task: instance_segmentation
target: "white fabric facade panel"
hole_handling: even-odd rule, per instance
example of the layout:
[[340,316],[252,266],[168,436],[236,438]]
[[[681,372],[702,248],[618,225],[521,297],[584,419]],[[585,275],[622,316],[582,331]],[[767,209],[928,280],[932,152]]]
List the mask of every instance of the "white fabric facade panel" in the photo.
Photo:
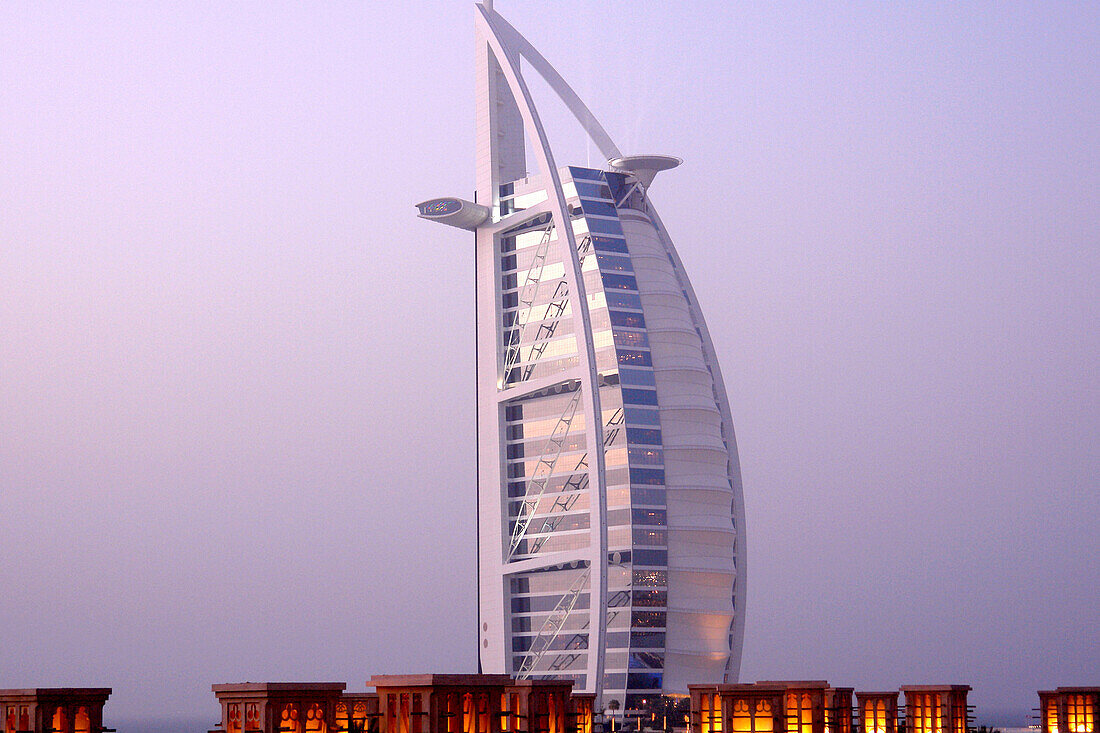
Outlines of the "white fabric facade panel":
[[[686,693],[688,684],[703,681],[725,681],[731,655],[731,629],[734,619],[733,597],[734,585],[733,559],[736,536],[731,515],[733,494],[729,473],[730,456],[722,435],[722,415],[715,398],[715,383],[705,359],[702,341],[692,318],[691,309],[655,225],[639,213],[631,212],[621,218],[645,314],[658,392],[664,452],[668,533],[668,610],[663,692]],[[729,571],[729,575],[697,573],[693,570]],[[725,579],[716,588],[715,578]]]

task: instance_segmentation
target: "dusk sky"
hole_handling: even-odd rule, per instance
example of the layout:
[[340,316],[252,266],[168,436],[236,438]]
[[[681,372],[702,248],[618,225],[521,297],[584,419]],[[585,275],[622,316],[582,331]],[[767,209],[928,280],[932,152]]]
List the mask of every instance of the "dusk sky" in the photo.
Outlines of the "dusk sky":
[[[144,717],[218,722],[211,682],[333,679],[358,690],[372,673],[476,670],[473,236],[416,219],[414,203],[439,195],[471,197],[474,184],[473,3],[453,1],[379,3],[0,3],[0,687],[113,686],[105,725]],[[748,603],[742,679],[820,679],[865,690],[938,682],[971,684],[979,720],[1022,726],[1039,688],[1100,682],[1100,5],[1083,3],[778,3],[498,0],[495,7],[531,40],[589,105],[624,152],[677,154],[685,164],[658,177],[651,190],[707,316],[732,403],[747,505]],[[561,165],[602,161],[545,93],[539,100]]]

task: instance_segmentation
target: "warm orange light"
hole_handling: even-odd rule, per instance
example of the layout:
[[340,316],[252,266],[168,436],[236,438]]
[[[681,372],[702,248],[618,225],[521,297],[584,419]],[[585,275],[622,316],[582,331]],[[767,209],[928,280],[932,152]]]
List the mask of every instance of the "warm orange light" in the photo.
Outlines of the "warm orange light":
[[324,712],[319,704],[313,703],[308,710],[306,714],[306,718],[305,729],[306,733],[327,733],[327,725],[324,719]]
[[1067,725],[1072,733],[1095,733],[1094,723],[1095,712],[1093,695],[1071,694],[1066,696]]
[[770,701],[764,700],[758,700],[755,707],[755,713],[753,717],[753,729],[755,733],[771,733],[774,728],[773,706]]
[[284,733],[301,733],[301,725],[297,705],[288,702],[283,708],[281,715],[281,721],[280,730]]
[[748,701],[741,699],[734,702],[732,710],[732,733],[749,733],[752,729],[752,720],[751,713]]
[[67,717],[63,708],[58,707],[55,711],[52,721],[52,729],[54,733],[68,733],[68,728]]

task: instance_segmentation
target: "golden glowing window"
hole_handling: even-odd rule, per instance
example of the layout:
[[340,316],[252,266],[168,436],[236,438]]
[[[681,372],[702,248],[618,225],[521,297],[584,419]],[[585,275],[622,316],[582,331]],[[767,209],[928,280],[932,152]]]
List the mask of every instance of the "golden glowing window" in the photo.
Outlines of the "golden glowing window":
[[226,727],[227,733],[241,733],[241,719],[242,713],[240,704],[231,704],[227,706],[227,720]]
[[461,733],[476,733],[476,715],[475,702],[472,694],[467,693],[462,696],[462,724]]
[[786,697],[786,709],[788,733],[813,733],[811,697],[808,693],[789,692]]
[[5,733],[14,733],[18,730],[17,723],[17,708],[14,706],[10,706],[6,708],[5,721]]
[[313,702],[310,706],[306,714],[306,718],[305,729],[306,733],[327,733],[327,725],[324,716],[324,709],[318,704]]
[[514,730],[511,723],[511,719],[509,703],[509,695],[506,693],[501,693],[500,698],[500,704],[501,710],[500,714],[501,724],[501,729],[502,733],[508,733]]
[[914,693],[907,696],[907,702],[910,706],[909,716],[913,724],[913,733],[943,733],[943,713],[942,696],[938,693]]
[[957,697],[952,701],[952,726],[954,733],[966,733],[966,709],[964,700]]
[[774,709],[772,703],[767,700],[754,700],[737,699],[733,702],[730,719],[730,730],[734,733],[771,733],[774,728]]
[[558,696],[552,693],[547,696],[548,708],[548,733],[563,733],[562,729],[563,727],[561,717],[563,710]]
[[1066,717],[1069,733],[1095,733],[1095,708],[1096,702],[1093,695],[1081,694],[1071,694],[1066,696]]
[[442,729],[447,733],[460,733],[463,719],[461,700],[457,694],[451,693],[445,695],[441,704],[442,713],[445,719],[445,723]]
[[73,729],[74,733],[91,733],[91,725],[89,713],[87,707],[82,706],[77,708],[74,717]]
[[1044,700],[1044,719],[1045,733],[1058,733],[1058,712],[1056,699],[1051,698]]
[[53,733],[69,733],[68,723],[68,719],[64,709],[59,707],[55,711],[52,721],[52,729]]
[[301,733],[301,724],[299,711],[297,705],[292,703],[287,703],[283,708],[280,715],[280,729],[281,733]]
[[733,702],[731,714],[731,721],[730,730],[734,733],[744,733],[752,730],[752,721],[751,710],[749,701],[738,699]]
[[707,693],[700,694],[700,733],[720,733],[722,728],[721,721],[720,699],[718,695],[714,695]]
[[576,726],[577,733],[592,733],[592,729],[593,721],[591,701],[587,699],[581,699],[577,701],[577,708],[576,713],[577,717]]
[[245,733],[251,733],[260,730],[260,711],[259,706],[255,703],[248,703],[245,708]]
[[488,694],[483,693],[477,696],[478,728],[479,733],[489,733],[490,729],[490,719],[491,711],[490,698]]
[[770,733],[774,727],[774,710],[771,702],[766,700],[758,700],[754,706],[753,725],[753,731],[760,733]]
[[863,704],[862,715],[862,723],[863,733],[887,733],[886,701],[882,700],[865,700]]
[[410,733],[410,699],[409,694],[400,694],[399,711],[397,722],[397,733]]

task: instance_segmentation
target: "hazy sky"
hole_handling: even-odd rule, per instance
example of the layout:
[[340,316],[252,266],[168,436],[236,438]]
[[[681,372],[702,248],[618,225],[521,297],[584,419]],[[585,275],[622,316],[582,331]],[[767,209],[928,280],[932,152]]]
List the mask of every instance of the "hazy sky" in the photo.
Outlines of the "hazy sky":
[[[473,260],[470,235],[415,219],[414,203],[436,195],[470,195],[473,187],[473,4],[447,3],[0,3],[0,686],[112,685],[107,721],[146,716],[218,719],[210,683],[249,680],[342,680],[359,689],[370,673],[475,669]],[[496,4],[588,101],[624,152],[679,154],[685,165],[658,178],[651,191],[696,287],[719,353],[736,421],[748,516],[749,588],[743,678],[820,678],[868,690],[935,681],[971,683],[979,715],[1035,707],[1039,687],[1100,681],[1098,483],[1100,479],[1100,5],[1081,3],[774,3],[500,0]],[[586,163],[591,150],[553,106],[545,109],[561,163]]]

